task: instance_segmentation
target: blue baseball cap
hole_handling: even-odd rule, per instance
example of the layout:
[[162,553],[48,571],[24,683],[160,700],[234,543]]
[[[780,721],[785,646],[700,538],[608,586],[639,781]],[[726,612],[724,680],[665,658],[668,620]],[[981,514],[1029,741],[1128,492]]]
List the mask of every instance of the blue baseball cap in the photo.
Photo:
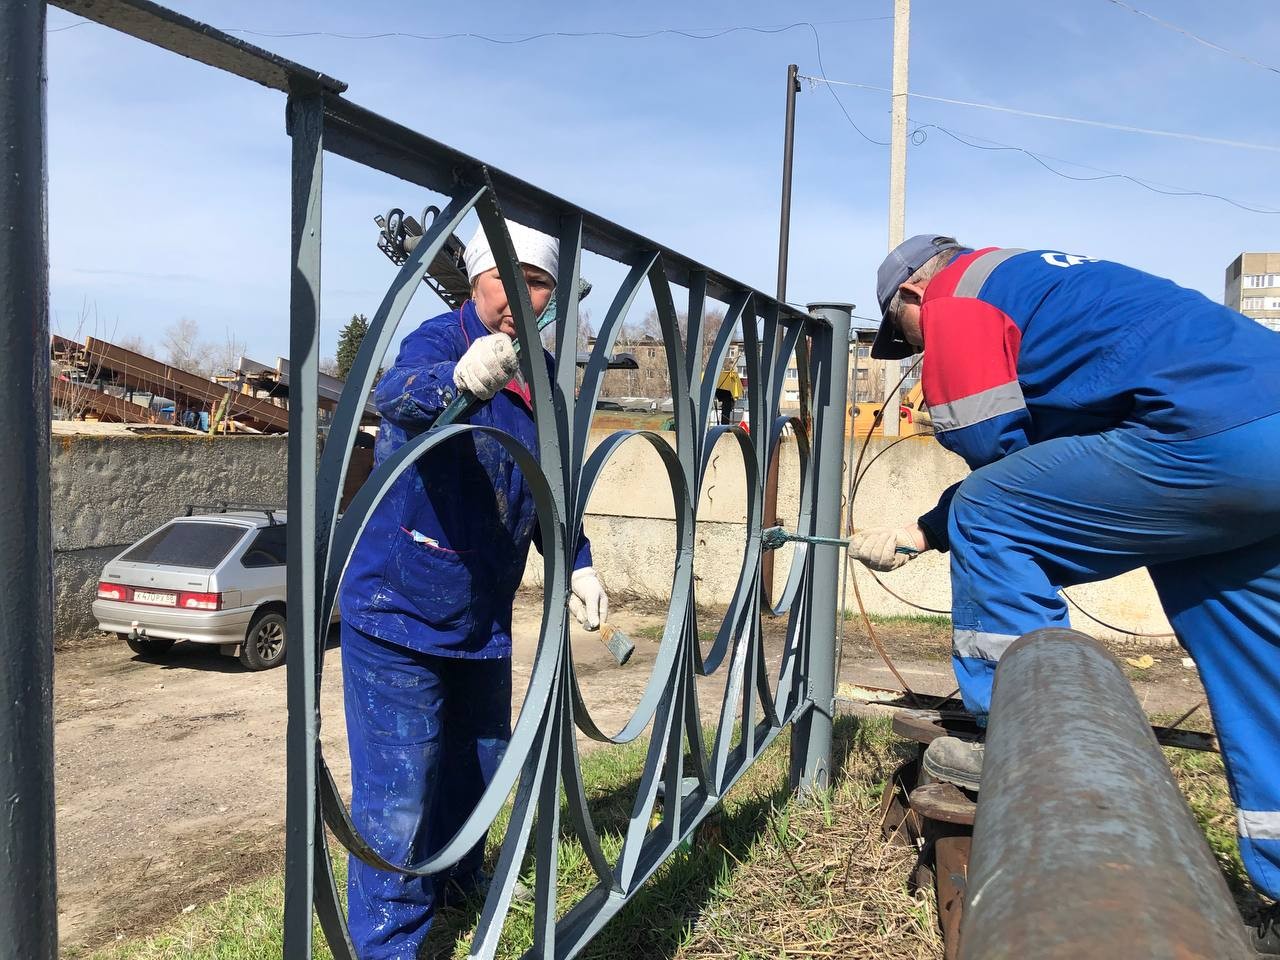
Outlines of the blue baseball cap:
[[924,234],[914,236],[902,242],[890,252],[877,271],[877,297],[882,315],[882,320],[870,352],[874,359],[901,359],[916,353],[916,348],[905,340],[896,324],[888,315],[889,306],[901,285],[934,256],[948,250],[965,248],[955,238],[939,235]]

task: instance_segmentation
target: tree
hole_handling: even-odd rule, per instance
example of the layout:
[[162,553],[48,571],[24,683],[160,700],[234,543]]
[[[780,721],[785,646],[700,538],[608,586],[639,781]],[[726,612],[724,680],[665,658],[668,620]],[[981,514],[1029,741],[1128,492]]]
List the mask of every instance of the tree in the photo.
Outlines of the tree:
[[342,328],[340,332],[336,355],[336,377],[345,380],[354,364],[363,339],[369,328],[368,319],[362,314],[352,315],[351,321]]
[[199,326],[193,319],[183,317],[164,329],[161,345],[167,363],[176,368],[206,377],[225,375],[234,372],[246,348],[245,342],[237,337],[228,327],[221,342],[212,342],[201,339]]
[[200,355],[202,350],[199,340],[199,325],[189,318],[184,317],[167,326],[163,332],[161,345],[164,351],[166,362],[173,367],[193,372],[202,364]]

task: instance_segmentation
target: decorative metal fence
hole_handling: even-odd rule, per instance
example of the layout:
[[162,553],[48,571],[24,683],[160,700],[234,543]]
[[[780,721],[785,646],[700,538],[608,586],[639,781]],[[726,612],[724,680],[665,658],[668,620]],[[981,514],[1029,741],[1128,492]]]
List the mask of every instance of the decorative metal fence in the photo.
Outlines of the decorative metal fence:
[[[331,869],[326,827],[358,857],[377,866],[418,874],[434,873],[457,861],[488,829],[513,794],[509,824],[471,947],[474,956],[493,956],[529,844],[534,844],[534,956],[573,956],[617,913],[788,724],[792,724],[792,782],[804,790],[825,788],[831,752],[838,548],[797,544],[786,585],[770,613],[789,616],[781,661],[772,690],[762,635],[761,525],[766,474],[784,431],[792,433],[801,458],[799,533],[838,536],[847,377],[849,308],[835,305],[796,309],[563,200],[343,99],[345,85],[144,0],[66,0],[58,6],[289,94],[286,124],[293,143],[290,349],[288,762],[285,956],[310,958],[314,912],[336,957],[354,958]],[[505,447],[526,477],[535,497],[544,555],[543,620],[528,689],[505,756],[476,810],[447,845],[419,864],[384,864],[353,824],[319,748],[319,690],[327,628],[345,566],[368,517],[395,478],[452,436],[482,431]],[[377,468],[339,520],[337,510],[352,443],[378,366],[436,253],[471,210],[483,225],[516,318],[522,368],[537,426],[536,451],[494,428],[457,423],[418,434]],[[589,498],[612,454],[628,439],[650,444],[666,470],[675,506],[676,546],[670,605],[655,662],[635,712],[617,733],[609,734],[594,720],[579,687],[566,609],[572,553]],[[395,277],[374,317],[349,377],[321,455],[316,432],[323,158],[329,151],[451,198]],[[588,434],[607,363],[628,311],[645,284],[657,309],[673,397],[674,437],[642,430],[616,432],[588,453]],[[708,649],[701,648],[693,569],[697,504],[712,450],[725,436],[740,449],[745,472],[747,530],[736,591]],[[581,383],[575,390],[577,297],[557,297],[554,373],[540,359],[537,324],[504,217],[560,237],[559,291],[577,290],[583,251],[593,251],[630,268],[609,306]],[[576,734],[613,745],[635,740],[649,730],[648,750],[619,854],[610,861],[587,804]],[[736,328],[742,332],[747,363],[749,431],[737,426],[709,426],[716,379]],[[557,847],[570,834],[580,843],[599,883],[557,920]],[[794,353],[812,377],[812,441],[801,419],[778,412],[788,360]],[[710,710],[699,704],[696,677],[724,673],[724,698]],[[725,319],[705,356],[703,331],[709,304],[723,304]],[[682,327],[677,311],[677,290],[688,318]]]

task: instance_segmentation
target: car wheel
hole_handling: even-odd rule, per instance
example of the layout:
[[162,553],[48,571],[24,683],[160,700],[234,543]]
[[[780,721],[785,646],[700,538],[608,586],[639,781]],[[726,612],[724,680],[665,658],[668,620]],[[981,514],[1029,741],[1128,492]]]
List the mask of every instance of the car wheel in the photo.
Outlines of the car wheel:
[[284,662],[286,651],[286,616],[277,610],[268,610],[257,614],[251,622],[241,647],[239,658],[241,663],[248,669],[258,671],[272,668]]
[[124,633],[117,634],[134,653],[144,658],[156,658],[165,654],[173,647],[175,639],[142,637],[134,638]]

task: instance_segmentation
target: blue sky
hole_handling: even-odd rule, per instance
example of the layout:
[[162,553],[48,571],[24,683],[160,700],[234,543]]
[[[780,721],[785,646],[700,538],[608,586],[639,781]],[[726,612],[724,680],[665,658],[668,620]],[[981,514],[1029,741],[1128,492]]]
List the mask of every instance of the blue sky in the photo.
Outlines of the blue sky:
[[[509,46],[484,41],[241,37],[350,83],[347,97],[770,292],[775,282],[784,74],[789,61],[811,76],[819,74],[813,30],[801,26],[777,34],[737,32],[715,39],[553,38]],[[289,142],[283,130],[284,96],[90,24],[58,31],[80,19],[51,8],[48,39],[51,292],[54,330],[72,334],[85,306],[97,312],[91,333],[159,341],[161,329],[183,316],[197,321],[212,340],[231,330],[265,361],[288,350]],[[1103,0],[1055,4],[978,0],[962,6],[921,0],[912,5],[912,92],[1273,146],[1280,151],[1280,75],[1218,53]],[[1022,154],[971,149],[928,129],[909,150],[907,232],[948,231],[975,245],[1054,247],[1137,265],[1222,299],[1224,267],[1242,250],[1280,250],[1280,216],[1250,213],[1212,199],[1163,197],[1122,181],[1079,183],[1053,176]],[[814,22],[827,77],[884,87],[891,77],[892,1],[591,4],[250,2],[180,3],[179,10],[218,26],[274,33],[629,31]],[[886,247],[888,148],[867,142],[847,123],[827,88],[806,86],[798,100],[789,300],[854,300],[863,316],[874,314],[874,271]],[[1065,159],[1280,210],[1277,152],[1193,143],[915,100],[911,119]],[[332,354],[338,329],[354,312],[374,313],[393,269],[374,246],[373,214],[394,205],[416,211],[433,199],[415,187],[330,156],[325,171],[323,349]],[[1267,63],[1279,63],[1280,7],[1265,0],[1134,0],[1135,6]],[[890,106],[886,93],[836,87],[849,115],[871,138],[888,140]],[[587,270],[606,287],[621,271],[597,262]],[[425,288],[410,319],[439,312]],[[587,304],[603,313],[607,291]],[[1093,172],[1057,164],[1075,176]]]

